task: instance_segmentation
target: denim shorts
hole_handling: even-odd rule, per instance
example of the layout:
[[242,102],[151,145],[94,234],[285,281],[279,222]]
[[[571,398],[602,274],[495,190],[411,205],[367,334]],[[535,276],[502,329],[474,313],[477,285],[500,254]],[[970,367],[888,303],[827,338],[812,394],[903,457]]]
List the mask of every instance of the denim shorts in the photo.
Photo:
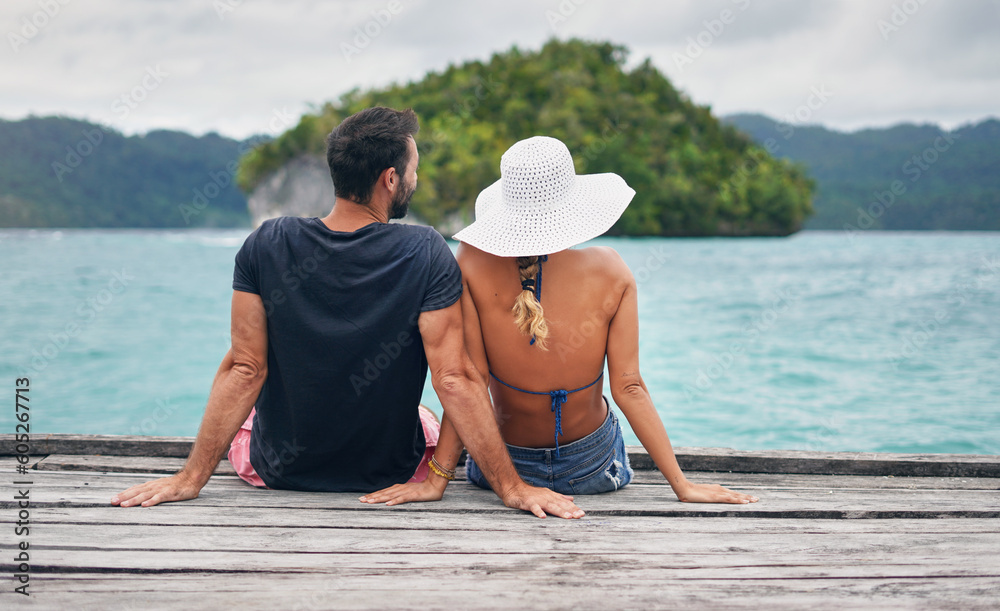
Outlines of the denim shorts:
[[[614,491],[628,484],[633,476],[624,443],[622,430],[617,417],[609,406],[607,419],[597,430],[583,438],[565,445],[560,445],[558,458],[554,448],[528,448],[506,444],[515,468],[524,481],[531,485],[548,488],[563,494],[594,494]],[[466,480],[486,489],[491,488],[471,456],[466,461]]]

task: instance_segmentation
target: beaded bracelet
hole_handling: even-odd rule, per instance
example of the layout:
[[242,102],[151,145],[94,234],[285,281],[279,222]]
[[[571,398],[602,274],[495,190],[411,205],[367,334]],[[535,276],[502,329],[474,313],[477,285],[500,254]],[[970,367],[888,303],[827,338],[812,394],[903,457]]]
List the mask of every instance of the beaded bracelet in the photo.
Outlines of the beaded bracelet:
[[431,456],[428,465],[431,471],[432,471],[439,476],[449,481],[455,480],[455,469],[448,470],[443,468],[436,460],[434,456]]

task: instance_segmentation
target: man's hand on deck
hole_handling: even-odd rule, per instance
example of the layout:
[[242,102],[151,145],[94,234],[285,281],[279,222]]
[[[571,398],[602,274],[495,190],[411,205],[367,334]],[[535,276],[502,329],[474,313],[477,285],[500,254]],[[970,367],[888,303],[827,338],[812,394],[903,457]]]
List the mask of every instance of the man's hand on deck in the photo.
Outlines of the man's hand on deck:
[[545,518],[547,514],[568,519],[582,518],[586,513],[574,504],[572,496],[563,495],[546,488],[535,487],[523,483],[511,491],[501,496],[501,500],[508,507],[528,511],[540,518]]
[[189,500],[198,497],[201,488],[182,472],[172,476],[151,481],[132,487],[115,496],[111,500],[111,504],[123,507],[137,506],[150,507],[165,502]]

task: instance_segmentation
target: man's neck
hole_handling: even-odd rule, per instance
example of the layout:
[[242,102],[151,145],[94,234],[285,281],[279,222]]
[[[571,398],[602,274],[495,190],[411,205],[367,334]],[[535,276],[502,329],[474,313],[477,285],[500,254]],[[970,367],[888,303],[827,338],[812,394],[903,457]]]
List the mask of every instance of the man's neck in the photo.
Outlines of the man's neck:
[[368,205],[361,205],[349,200],[338,197],[332,210],[322,221],[331,231],[346,232],[353,232],[372,223],[388,223],[388,211],[374,202]]

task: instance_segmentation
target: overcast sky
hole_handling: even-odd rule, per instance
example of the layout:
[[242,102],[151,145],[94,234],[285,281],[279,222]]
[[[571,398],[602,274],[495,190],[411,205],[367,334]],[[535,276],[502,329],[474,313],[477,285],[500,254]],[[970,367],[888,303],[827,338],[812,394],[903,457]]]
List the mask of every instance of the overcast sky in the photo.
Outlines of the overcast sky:
[[919,0],[828,2],[745,0],[646,2],[586,0],[508,0],[490,3],[462,1],[134,0],[1,0],[0,23],[6,38],[0,70],[0,118],[56,114],[93,119],[129,133],[172,127],[200,134],[213,130],[234,137],[285,131],[289,119],[348,90],[420,78],[428,71],[511,48],[536,49],[552,36],[614,41],[631,49],[630,66],[647,57],[698,104],[711,105],[715,113],[755,112],[842,129],[889,125],[905,121],[938,123],[948,128],[1000,114],[1000,0],[965,1]]

